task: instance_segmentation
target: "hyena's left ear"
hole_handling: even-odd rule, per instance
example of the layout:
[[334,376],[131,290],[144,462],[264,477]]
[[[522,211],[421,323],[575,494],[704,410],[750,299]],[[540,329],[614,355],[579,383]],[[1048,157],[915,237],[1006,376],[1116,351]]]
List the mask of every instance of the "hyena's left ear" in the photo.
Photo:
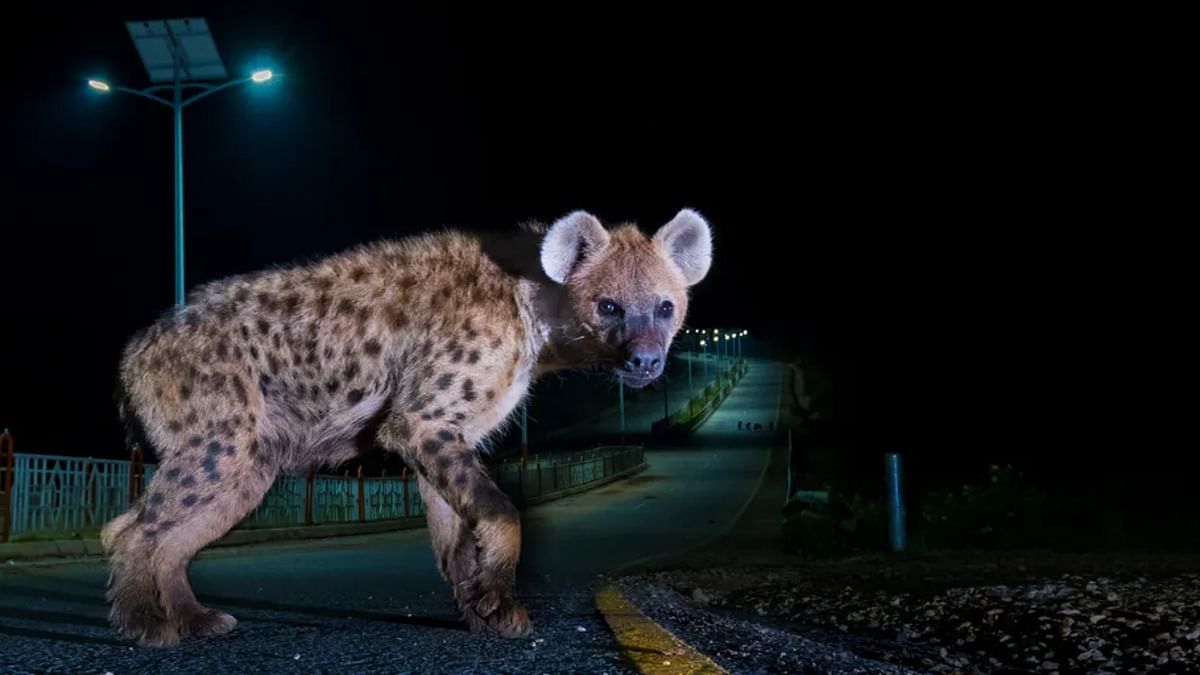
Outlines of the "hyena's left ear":
[[712,257],[712,238],[710,226],[704,218],[694,210],[684,208],[671,221],[661,227],[653,237],[654,243],[659,246],[665,256],[681,270],[689,286],[697,283],[705,277],[711,265]]

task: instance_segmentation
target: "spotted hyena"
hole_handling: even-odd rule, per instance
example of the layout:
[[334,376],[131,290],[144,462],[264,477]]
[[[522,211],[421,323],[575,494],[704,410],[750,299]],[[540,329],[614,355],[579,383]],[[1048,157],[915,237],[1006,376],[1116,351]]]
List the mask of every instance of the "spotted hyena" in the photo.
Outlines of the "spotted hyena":
[[702,216],[686,208],[649,237],[631,223],[608,229],[587,212],[573,212],[549,226],[532,225],[498,238],[450,231],[364,246],[313,263],[223,279],[197,289],[183,306],[128,342],[120,366],[120,409],[131,430],[153,449],[159,467],[143,498],[105,527],[101,538],[110,559],[110,620],[122,634],[144,645],[171,645],[186,637],[224,634],[237,623],[231,615],[200,606],[189,584],[186,569],[196,553],[230,529],[256,507],[278,474],[346,461],[364,440],[400,455],[417,473],[437,562],[470,629],[514,638],[531,629],[528,613],[512,596],[521,543],[518,510],[487,474],[475,447],[503,424],[539,375],[561,369],[595,366],[610,368],[628,385],[641,388],[661,375],[668,348],[686,315],[689,287],[705,277],[711,262],[711,231]]

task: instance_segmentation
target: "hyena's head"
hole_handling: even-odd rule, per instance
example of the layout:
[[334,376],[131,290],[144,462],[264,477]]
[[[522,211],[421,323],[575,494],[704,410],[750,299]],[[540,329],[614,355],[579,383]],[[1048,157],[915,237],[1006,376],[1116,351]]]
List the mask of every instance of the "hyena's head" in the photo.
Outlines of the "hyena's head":
[[573,354],[584,354],[588,362],[612,368],[619,378],[632,387],[644,387],[662,374],[665,367],[668,349],[684,320],[688,306],[688,289],[706,276],[712,259],[712,238],[708,223],[697,212],[685,208],[650,238],[630,223],[607,230],[594,215],[581,211],[571,213],[550,226],[541,245],[541,264],[549,278],[564,286],[576,344],[570,345]]

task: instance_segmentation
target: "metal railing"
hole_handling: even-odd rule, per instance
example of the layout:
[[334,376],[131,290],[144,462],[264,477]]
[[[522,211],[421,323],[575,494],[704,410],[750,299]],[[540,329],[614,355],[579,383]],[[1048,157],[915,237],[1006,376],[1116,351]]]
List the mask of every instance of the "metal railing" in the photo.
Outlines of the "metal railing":
[[[0,542],[9,541],[11,537],[98,530],[104,523],[123,512],[146,489],[157,466],[143,463],[137,449],[129,460],[110,460],[13,453],[11,435],[0,436],[0,515],[3,521]],[[422,517],[425,511],[415,475],[406,470],[396,477],[367,477],[359,466],[357,474],[331,475],[311,473],[299,476],[280,475],[257,507],[236,527],[241,528],[287,527],[333,523],[346,523]],[[615,446],[567,455],[545,455],[527,460],[499,463],[489,467],[498,485],[518,503],[537,501],[561,492],[621,475],[645,464],[644,448]]]

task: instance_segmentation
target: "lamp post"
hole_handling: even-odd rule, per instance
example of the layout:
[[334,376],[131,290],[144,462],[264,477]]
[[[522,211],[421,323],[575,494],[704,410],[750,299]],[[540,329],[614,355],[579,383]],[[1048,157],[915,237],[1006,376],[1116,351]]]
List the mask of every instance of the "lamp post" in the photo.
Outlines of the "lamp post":
[[[93,91],[106,95],[116,92],[130,94],[161,104],[172,109],[174,120],[174,209],[175,303],[182,306],[185,298],[184,257],[183,109],[197,101],[219,92],[247,83],[263,84],[278,76],[269,69],[258,69],[246,77],[215,84],[201,81],[224,80],[227,75],[204,18],[125,22],[126,26],[153,83],[162,82],[142,89],[114,85],[104,79],[91,79],[86,83]],[[198,90],[188,96],[184,96],[185,90]]]

